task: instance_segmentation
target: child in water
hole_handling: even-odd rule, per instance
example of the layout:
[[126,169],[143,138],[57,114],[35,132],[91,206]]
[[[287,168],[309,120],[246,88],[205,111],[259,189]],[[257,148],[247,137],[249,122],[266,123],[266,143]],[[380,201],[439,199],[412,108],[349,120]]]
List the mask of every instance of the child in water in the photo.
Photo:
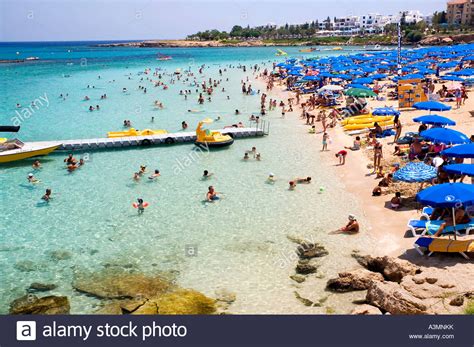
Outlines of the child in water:
[[145,210],[144,203],[143,199],[139,198],[137,200],[137,206],[138,214],[143,214],[144,210]]
[[49,202],[51,200],[51,196],[52,190],[48,188],[48,190],[47,188],[44,196],[43,194],[43,197],[41,199],[47,202]]

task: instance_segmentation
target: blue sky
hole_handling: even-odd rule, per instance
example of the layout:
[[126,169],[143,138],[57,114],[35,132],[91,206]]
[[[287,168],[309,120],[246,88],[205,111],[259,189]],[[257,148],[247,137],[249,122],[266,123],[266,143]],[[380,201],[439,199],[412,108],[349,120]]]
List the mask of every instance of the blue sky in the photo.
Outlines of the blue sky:
[[394,14],[402,10],[418,10],[425,14],[446,9],[446,0],[298,0],[294,1],[264,0],[134,0],[0,0],[0,41],[43,41],[165,39],[183,38],[188,34],[207,29],[229,30],[235,24],[244,26],[249,25],[296,23],[326,18],[328,16],[358,15],[369,13]]

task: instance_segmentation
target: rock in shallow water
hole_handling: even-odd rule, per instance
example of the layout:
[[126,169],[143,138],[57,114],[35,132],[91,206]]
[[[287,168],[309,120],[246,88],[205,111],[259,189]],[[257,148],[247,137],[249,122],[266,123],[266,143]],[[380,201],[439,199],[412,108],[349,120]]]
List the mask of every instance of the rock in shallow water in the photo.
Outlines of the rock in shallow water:
[[27,290],[29,292],[43,292],[53,290],[57,288],[57,285],[53,284],[45,284],[37,282],[35,282],[31,284]]
[[34,295],[26,295],[15,300],[10,304],[10,314],[41,314],[46,315],[69,314],[70,308],[69,299],[64,296],[48,296],[40,298]]
[[129,273],[122,271],[104,271],[99,273],[89,274],[80,274],[76,275],[72,285],[78,291],[92,295],[99,298],[110,299],[152,298],[171,289],[173,286],[170,282],[160,277],[150,277],[140,274]]
[[359,290],[366,290],[370,285],[372,281],[382,281],[384,280],[383,276],[379,273],[372,272],[365,269],[359,269],[349,272],[344,272],[338,273],[339,277],[328,280],[327,285],[327,289],[337,292],[345,292]]
[[350,314],[353,315],[382,315],[382,311],[378,308],[374,306],[365,304],[361,305],[352,310]]
[[318,272],[317,271],[317,267],[308,263],[300,262],[299,261],[295,269],[297,273],[297,274],[306,275],[310,274]]

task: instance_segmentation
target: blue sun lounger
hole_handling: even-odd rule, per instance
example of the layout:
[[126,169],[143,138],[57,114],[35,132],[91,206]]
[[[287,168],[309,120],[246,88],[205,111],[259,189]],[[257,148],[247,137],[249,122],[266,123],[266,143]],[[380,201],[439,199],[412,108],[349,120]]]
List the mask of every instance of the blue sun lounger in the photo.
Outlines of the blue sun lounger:
[[[427,220],[412,219],[408,221],[407,227],[409,231],[411,231],[413,237],[417,237],[417,232],[423,235],[434,235],[439,229],[441,225],[444,221],[440,220],[431,221]],[[452,226],[447,226],[443,231],[442,235],[447,235],[454,234],[455,231],[457,235],[463,236],[462,235],[461,231],[465,231],[464,235],[468,235],[472,231],[474,231],[474,218],[469,223],[456,225],[456,227]]]

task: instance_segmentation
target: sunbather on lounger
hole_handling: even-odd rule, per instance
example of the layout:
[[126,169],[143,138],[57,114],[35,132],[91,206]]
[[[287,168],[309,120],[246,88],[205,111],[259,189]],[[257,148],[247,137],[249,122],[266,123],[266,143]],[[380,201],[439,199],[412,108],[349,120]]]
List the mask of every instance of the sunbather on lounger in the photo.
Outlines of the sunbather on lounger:
[[450,216],[446,217],[445,222],[441,224],[441,225],[437,232],[432,236],[437,237],[438,237],[442,234],[444,229],[449,226],[452,226],[460,224],[469,223],[470,219],[465,210],[461,208],[456,208],[454,216],[454,221],[452,217],[453,216]]

